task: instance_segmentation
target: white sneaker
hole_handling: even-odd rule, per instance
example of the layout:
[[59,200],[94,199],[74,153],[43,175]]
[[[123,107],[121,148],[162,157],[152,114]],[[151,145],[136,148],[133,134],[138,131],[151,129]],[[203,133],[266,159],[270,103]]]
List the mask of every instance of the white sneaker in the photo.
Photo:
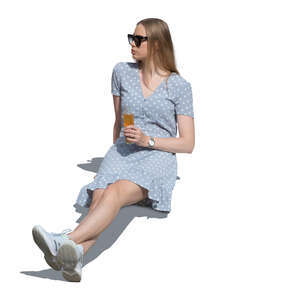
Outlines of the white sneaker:
[[68,281],[77,282],[81,281],[83,261],[83,246],[79,244],[76,244],[73,240],[69,240],[64,243],[63,243],[59,249],[57,254],[57,258],[58,262],[62,265],[62,274],[64,278]]
[[65,241],[69,241],[70,240],[68,236],[67,237],[67,233],[72,231],[71,229],[67,229],[63,231],[60,233],[54,233],[52,232],[50,233],[45,230],[39,225],[35,225],[32,230],[33,239],[40,249],[43,251],[45,260],[49,266],[58,271],[61,270],[62,266],[57,260],[57,253],[59,248]]

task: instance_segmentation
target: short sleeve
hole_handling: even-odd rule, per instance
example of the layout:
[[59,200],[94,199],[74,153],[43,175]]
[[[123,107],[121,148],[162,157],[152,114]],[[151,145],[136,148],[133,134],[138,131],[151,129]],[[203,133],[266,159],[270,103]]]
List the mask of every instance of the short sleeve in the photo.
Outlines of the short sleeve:
[[120,82],[119,67],[119,63],[117,63],[114,67],[112,72],[111,81],[111,92],[113,95],[120,96],[121,87]]
[[192,88],[190,83],[186,81],[184,84],[177,87],[177,95],[175,103],[175,113],[176,115],[180,114],[190,116],[194,118],[193,99]]

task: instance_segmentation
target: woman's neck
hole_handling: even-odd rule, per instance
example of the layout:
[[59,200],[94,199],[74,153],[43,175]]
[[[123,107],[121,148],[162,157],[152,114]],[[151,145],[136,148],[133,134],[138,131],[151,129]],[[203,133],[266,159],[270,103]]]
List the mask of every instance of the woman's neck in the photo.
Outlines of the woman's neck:
[[[168,71],[167,72],[161,69],[158,69],[158,72],[160,73],[155,72],[154,68],[154,64],[152,63],[150,63],[150,68],[152,69],[151,76],[150,75],[151,79],[153,77],[159,76],[160,77],[167,77],[172,73]],[[141,70],[142,74],[146,74],[145,65],[143,61],[139,61],[141,62],[137,65],[139,66],[139,70]]]

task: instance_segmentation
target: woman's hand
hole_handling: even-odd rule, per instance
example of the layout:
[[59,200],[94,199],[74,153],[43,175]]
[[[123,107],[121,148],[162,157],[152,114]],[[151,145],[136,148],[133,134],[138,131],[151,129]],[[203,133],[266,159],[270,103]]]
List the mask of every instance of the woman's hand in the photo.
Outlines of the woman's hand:
[[125,136],[127,141],[130,142],[132,142],[139,146],[147,147],[148,136],[144,135],[144,134],[140,128],[136,127],[133,125],[129,125],[124,128],[124,136]]

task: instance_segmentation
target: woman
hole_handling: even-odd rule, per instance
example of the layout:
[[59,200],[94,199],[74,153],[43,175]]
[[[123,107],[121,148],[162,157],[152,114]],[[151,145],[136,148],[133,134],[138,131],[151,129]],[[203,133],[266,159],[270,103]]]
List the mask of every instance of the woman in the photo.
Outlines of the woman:
[[[136,204],[145,203],[155,210],[170,212],[172,191],[175,185],[177,177],[177,162],[176,153],[192,153],[195,140],[193,102],[191,84],[180,76],[175,64],[173,46],[168,26],[164,21],[154,18],[148,18],[138,22],[133,35],[129,34],[128,39],[135,62],[119,62],[113,68],[111,84],[116,119],[114,126],[113,144],[107,152],[100,166],[94,181],[82,187],[76,202],[81,205],[89,208],[88,214],[74,230],[68,229],[60,233],[49,233],[37,224],[33,229],[33,238],[45,255],[46,262],[57,271],[62,269],[64,278],[70,281],[80,281],[84,254],[95,244],[98,237],[117,215],[121,207]],[[124,118],[123,113],[132,113],[134,117],[134,125],[123,126]],[[179,131],[179,137],[177,137],[177,122]]]

